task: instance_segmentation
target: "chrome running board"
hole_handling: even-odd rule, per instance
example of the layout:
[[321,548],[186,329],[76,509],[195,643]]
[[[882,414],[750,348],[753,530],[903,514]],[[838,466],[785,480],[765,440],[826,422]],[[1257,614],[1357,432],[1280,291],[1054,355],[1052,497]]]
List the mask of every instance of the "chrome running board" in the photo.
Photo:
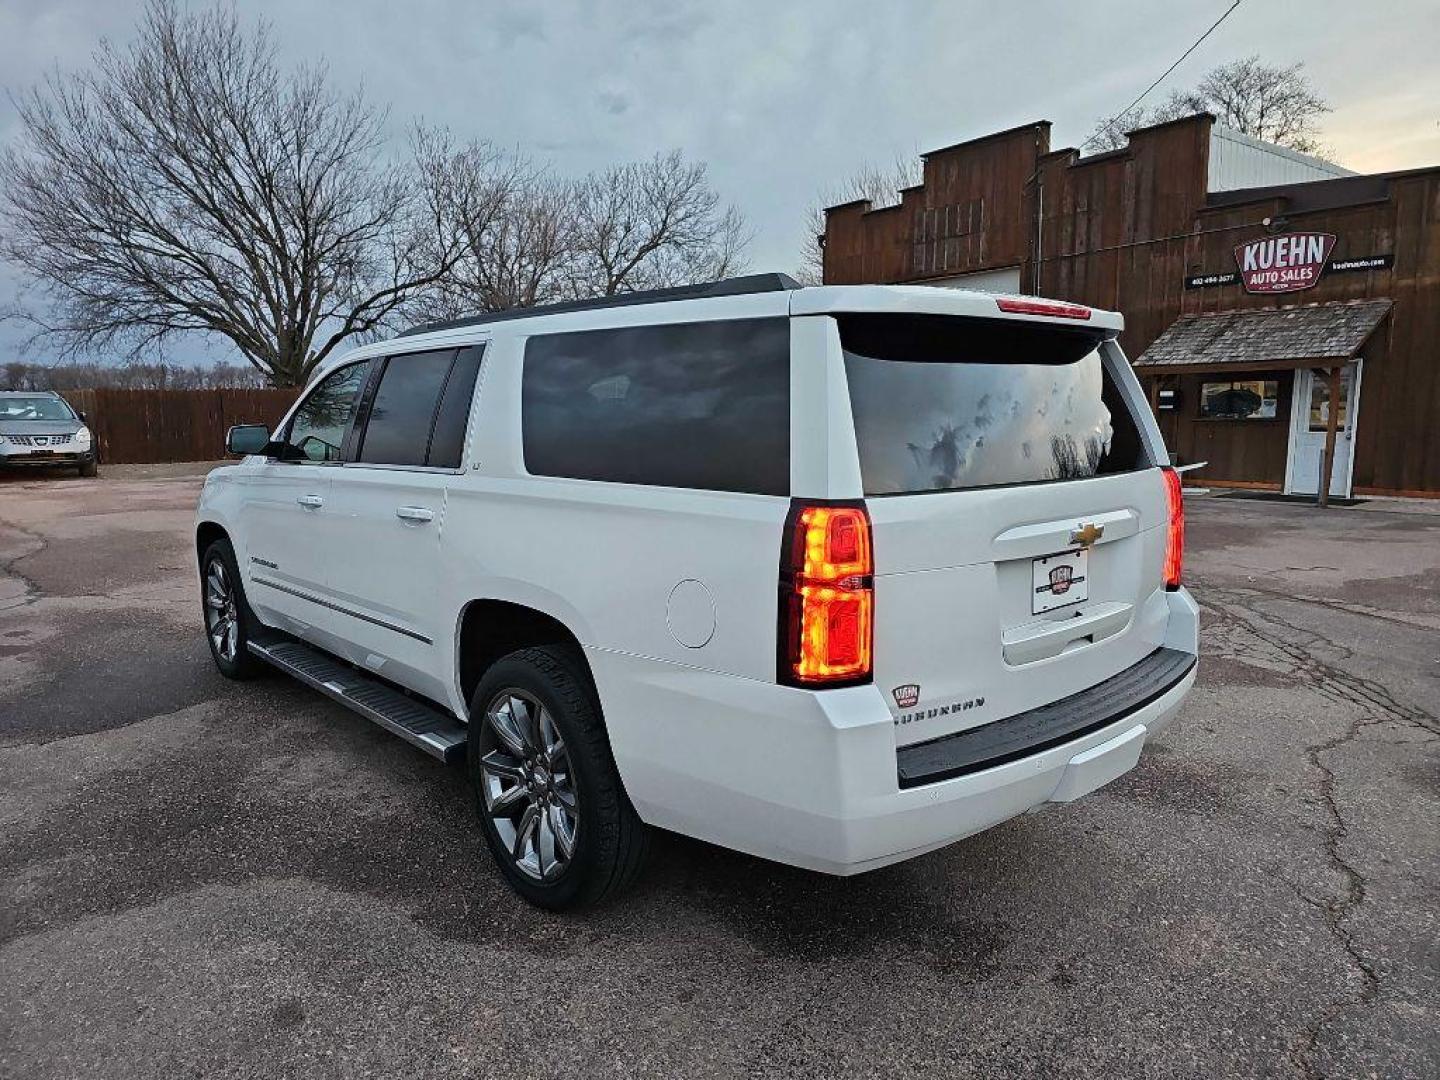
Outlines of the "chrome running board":
[[354,711],[441,761],[450,762],[463,758],[467,737],[467,727],[451,715],[412,697],[306,644],[286,639],[248,642],[248,649],[260,658]]

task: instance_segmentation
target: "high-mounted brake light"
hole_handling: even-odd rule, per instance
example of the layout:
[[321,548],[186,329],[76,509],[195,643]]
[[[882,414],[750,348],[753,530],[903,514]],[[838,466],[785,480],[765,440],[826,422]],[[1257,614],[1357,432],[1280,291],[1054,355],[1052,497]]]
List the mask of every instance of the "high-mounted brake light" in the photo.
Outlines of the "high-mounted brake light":
[[1174,469],[1166,468],[1161,471],[1165,479],[1168,513],[1168,525],[1163,577],[1165,588],[1171,591],[1179,589],[1182,582],[1182,570],[1184,543],[1184,509],[1181,477]]
[[1049,300],[997,297],[996,302],[1000,310],[1008,313],[1038,315],[1081,320],[1089,320],[1092,316],[1092,311],[1088,307]]
[[862,683],[870,680],[872,669],[873,605],[873,559],[870,523],[863,505],[793,505],[787,523],[780,570],[779,680],[790,685],[821,686]]

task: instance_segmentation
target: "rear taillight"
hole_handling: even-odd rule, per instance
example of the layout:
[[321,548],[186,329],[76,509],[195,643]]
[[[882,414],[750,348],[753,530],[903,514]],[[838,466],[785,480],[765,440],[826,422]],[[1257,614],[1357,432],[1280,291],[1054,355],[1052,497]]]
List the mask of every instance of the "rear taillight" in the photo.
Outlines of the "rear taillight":
[[868,682],[872,671],[873,614],[873,560],[870,523],[863,504],[795,504],[788,517],[780,570],[779,681],[796,686],[830,686]]
[[1092,310],[1085,306],[1048,300],[1023,298],[997,297],[996,302],[999,309],[1008,313],[1038,315],[1083,320],[1089,320],[1092,316]]
[[1166,468],[1161,471],[1165,480],[1168,512],[1168,525],[1163,577],[1165,588],[1172,591],[1180,588],[1182,580],[1182,570],[1184,543],[1184,508],[1181,478],[1174,469]]

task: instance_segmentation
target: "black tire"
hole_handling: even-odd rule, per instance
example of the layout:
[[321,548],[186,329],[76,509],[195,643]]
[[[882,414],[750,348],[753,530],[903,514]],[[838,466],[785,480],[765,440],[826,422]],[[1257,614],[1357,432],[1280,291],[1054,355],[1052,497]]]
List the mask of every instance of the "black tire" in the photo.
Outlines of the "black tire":
[[[248,643],[260,626],[246,599],[233,548],[227,539],[217,539],[208,546],[201,559],[200,570],[202,608],[206,640],[217,668],[227,678],[242,680],[253,678],[265,669],[264,663],[248,651]],[[232,584],[234,598],[229,612],[234,625],[233,650],[227,646],[224,652],[217,642],[211,620],[212,593],[210,587],[212,572],[218,565],[225,581]]]
[[[499,869],[513,889],[531,904],[554,911],[592,905],[618,894],[632,884],[642,868],[649,845],[649,832],[629,801],[616,768],[596,695],[582,656],[574,647],[545,646],[522,649],[502,657],[485,672],[472,696],[468,764],[473,796],[481,827]],[[559,737],[568,766],[551,764],[549,807],[558,808],[560,786],[571,783],[576,811],[573,833],[574,850],[566,863],[554,857],[549,877],[536,877],[534,867],[528,871],[499,831],[506,824],[517,837],[532,799],[524,795],[513,816],[493,815],[487,807],[487,786],[499,782],[481,761],[499,754],[504,762],[520,762],[520,757],[510,754],[488,712],[516,692],[541,706]],[[551,820],[547,819],[553,857],[562,850]],[[535,832],[533,852],[545,874],[540,833]]]
[[81,463],[79,467],[79,477],[95,478],[98,474],[98,463],[97,458],[93,457]]

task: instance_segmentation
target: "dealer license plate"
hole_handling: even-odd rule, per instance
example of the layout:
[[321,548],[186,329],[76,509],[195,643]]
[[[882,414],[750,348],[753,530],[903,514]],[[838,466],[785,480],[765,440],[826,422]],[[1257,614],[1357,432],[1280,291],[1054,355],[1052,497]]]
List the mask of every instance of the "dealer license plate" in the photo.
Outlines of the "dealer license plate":
[[1036,614],[1088,600],[1088,549],[1080,549],[1032,560],[1033,589],[1032,594],[1032,613]]

